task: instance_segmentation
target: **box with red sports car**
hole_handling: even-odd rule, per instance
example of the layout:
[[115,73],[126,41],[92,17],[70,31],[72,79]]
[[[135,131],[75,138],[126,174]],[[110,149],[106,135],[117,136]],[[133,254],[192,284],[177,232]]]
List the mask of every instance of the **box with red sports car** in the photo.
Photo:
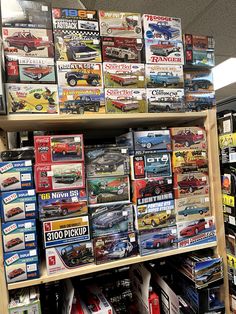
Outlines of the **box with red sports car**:
[[205,129],[198,127],[178,127],[176,128],[170,128],[171,135],[172,141],[172,147],[173,151],[178,150],[187,150],[191,149],[198,150],[207,149],[207,144],[206,133]]
[[176,173],[182,173],[182,174],[191,172],[191,173],[195,172],[199,172],[208,173],[208,162],[207,151],[205,150],[181,150],[177,151],[174,151],[172,157],[172,162],[173,172]]

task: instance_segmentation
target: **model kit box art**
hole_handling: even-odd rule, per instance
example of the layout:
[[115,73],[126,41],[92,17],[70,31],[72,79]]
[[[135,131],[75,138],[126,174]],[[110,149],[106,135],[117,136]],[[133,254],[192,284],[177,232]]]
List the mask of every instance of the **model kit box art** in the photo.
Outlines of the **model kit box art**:
[[103,65],[104,83],[105,87],[110,88],[114,87],[114,88],[126,86],[124,87],[128,88],[144,88],[145,86],[145,69],[144,64],[134,63],[131,64],[127,63],[112,63],[104,62]]
[[87,265],[94,262],[93,247],[91,242],[75,243],[48,248],[45,250],[46,254],[46,266],[48,275],[60,273],[72,270],[82,266]]
[[181,174],[192,172],[190,173],[199,172],[208,173],[208,162],[207,151],[205,150],[181,150],[179,151],[174,151],[172,157],[172,162],[173,172],[176,173],[183,173]]
[[173,151],[180,150],[187,150],[191,149],[196,150],[206,150],[207,148],[207,144],[206,133],[205,129],[198,127],[179,127],[175,128],[170,128],[171,135],[172,141],[172,147]]
[[3,246],[4,252],[8,252],[35,248],[37,245],[36,224],[36,220],[34,219],[30,219],[32,220],[24,220],[12,222],[7,222],[2,224],[2,228]]
[[114,261],[115,260],[119,260],[124,258],[136,256],[138,253],[138,249],[137,236],[135,232],[131,232],[129,233],[117,234],[98,237],[93,240],[94,252],[96,264],[100,264]]
[[102,37],[102,54],[103,62],[114,62],[137,63],[143,63],[145,59],[144,56],[144,46],[143,41],[141,38],[137,39],[128,37]]
[[232,133],[228,134],[225,134],[219,135],[219,145],[220,149],[222,149],[230,147],[235,147],[236,145],[236,133]]
[[185,112],[186,108],[184,98],[184,89],[169,89],[171,88],[160,89],[158,88],[152,89],[148,88],[147,91],[148,108],[148,112]]
[[29,287],[17,289],[17,293],[14,289],[12,292],[9,292],[9,303],[8,308],[9,314],[22,314],[22,311],[28,311],[28,313],[42,314],[41,313],[41,308],[40,297],[39,288],[36,286],[31,286],[33,287]]
[[194,245],[202,244],[216,241],[216,234],[215,225],[213,217],[207,217],[197,220],[177,223],[178,237],[178,248]]
[[199,69],[201,70],[191,69],[185,69],[184,74],[184,81],[185,91],[204,92],[210,92],[214,91],[212,70],[206,69]]
[[132,201],[138,205],[145,205],[151,203],[155,203],[159,201],[163,201],[173,199],[173,186],[172,177],[167,178],[161,177],[157,177],[155,178],[145,179],[141,179],[132,181],[132,194],[133,196]]
[[114,234],[133,231],[134,230],[133,221],[133,208],[132,204],[120,204],[114,205],[103,205],[95,207],[90,207],[89,211],[90,213],[91,220],[92,238],[96,237],[101,236],[108,234]]
[[35,173],[35,184],[37,192],[46,192],[58,190],[64,190],[85,188],[85,179],[84,166],[83,162],[78,162],[74,163],[54,164],[35,165],[34,171]]
[[27,113],[38,114],[58,114],[58,100],[57,85],[53,85],[49,84],[46,87],[42,84],[20,84],[8,83],[5,84],[6,90],[6,94],[8,109],[9,114],[23,114]]
[[55,220],[43,222],[43,226],[44,246],[46,248],[63,245],[64,244],[74,243],[78,242],[89,241],[90,239],[89,224],[89,220],[88,216],[80,216],[82,217],[68,218],[59,220]]
[[116,176],[112,177],[92,178],[87,180],[88,202],[90,205],[94,205],[103,203],[118,202],[122,202],[127,203],[130,201],[129,188],[129,176]]
[[106,146],[98,145],[100,146],[87,147],[85,151],[86,168],[86,172],[87,178],[96,177],[112,176],[119,175],[125,175],[129,174],[129,157],[127,149],[125,148],[114,146]]
[[118,89],[112,88],[114,89],[105,89],[106,108],[106,112],[109,113],[142,113],[147,112],[146,103],[146,90],[141,88],[137,89]]
[[83,134],[76,134],[72,135],[66,135],[44,136],[34,136],[35,160],[36,163],[49,163],[53,162],[57,163],[58,162],[62,163],[64,162],[83,161],[84,157],[84,153]]
[[1,216],[4,222],[27,219],[37,218],[38,213],[37,206],[36,194],[34,189],[30,189],[32,190],[25,190],[6,192],[1,193],[1,202],[0,206],[1,210]]
[[5,55],[5,65],[6,81],[10,83],[50,83],[55,84],[56,81],[55,72],[54,58],[35,58],[23,57],[12,55]]
[[0,163],[0,191],[5,191],[25,189],[29,189],[33,188],[33,180],[32,165],[32,161],[30,160],[21,160],[23,161],[1,162]]
[[6,279],[8,283],[9,283],[37,278],[38,278],[40,270],[39,269],[39,263],[38,254],[36,249],[31,249],[33,250],[23,250],[15,252],[5,253],[4,256],[4,266],[6,274]]
[[134,147],[133,130],[129,131],[129,132],[116,137],[116,142],[117,146],[126,148],[128,151],[129,155],[133,155],[134,153]]
[[153,254],[164,251],[166,251],[177,248],[177,231],[176,226],[170,226],[164,228],[149,230],[144,230],[140,231],[139,236],[140,255],[143,256]]
[[79,190],[70,190],[66,191],[48,192],[38,194],[38,200],[39,220],[47,220],[51,218],[55,219],[56,218],[68,217],[79,216],[88,214],[87,199],[87,195],[85,189]]
[[200,92],[186,92],[185,94],[185,98],[186,106],[189,111],[199,111],[203,110],[212,109],[216,104],[215,93],[213,92],[206,93]]

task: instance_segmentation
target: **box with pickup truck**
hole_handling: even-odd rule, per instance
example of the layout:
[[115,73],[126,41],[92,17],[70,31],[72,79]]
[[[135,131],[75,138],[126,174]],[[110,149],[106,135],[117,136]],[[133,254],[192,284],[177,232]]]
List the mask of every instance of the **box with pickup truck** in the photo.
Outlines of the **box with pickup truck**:
[[185,69],[184,72],[184,81],[185,91],[194,92],[210,92],[214,91],[212,70],[208,69],[200,69],[196,70],[196,68],[194,69]]
[[181,65],[165,65],[151,64],[147,64],[145,73],[146,75],[146,86],[149,88],[182,88],[184,87],[183,70],[183,66]]
[[185,95],[185,102],[187,109],[187,111],[196,111],[198,112],[203,110],[212,109],[216,104],[215,93],[213,92],[186,92]]

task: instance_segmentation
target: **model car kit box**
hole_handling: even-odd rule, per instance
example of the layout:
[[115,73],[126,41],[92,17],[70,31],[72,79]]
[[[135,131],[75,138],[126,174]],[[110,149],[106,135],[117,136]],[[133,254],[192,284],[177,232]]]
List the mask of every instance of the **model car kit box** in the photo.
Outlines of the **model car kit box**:
[[38,196],[38,200],[39,220],[47,220],[53,218],[53,219],[57,218],[68,217],[79,216],[88,214],[87,199],[87,195],[85,189],[79,190],[72,190],[52,192],[38,193],[37,198]]
[[32,190],[22,190],[18,191],[6,192],[1,193],[1,199],[0,197],[1,205],[0,204],[1,211],[1,216],[4,222],[26,219],[28,219],[37,218],[38,214],[37,205],[36,194],[34,189],[30,189]]
[[41,164],[35,165],[34,171],[35,175],[35,184],[37,192],[45,192],[59,190],[64,190],[85,188],[85,183],[84,162],[77,162],[75,163],[53,164]]
[[89,220],[88,216],[80,216],[82,217],[68,218],[59,220],[55,220],[47,221],[43,222],[43,229],[44,247],[47,248],[58,246],[66,244],[81,242],[90,240],[89,224]]
[[29,113],[36,114],[34,113],[41,114],[55,114],[59,112],[58,107],[58,98],[57,85],[50,84],[46,86],[42,84],[20,84],[8,83],[5,84],[6,90],[6,94],[8,110],[8,114],[22,114]]
[[176,226],[168,227],[164,228],[149,230],[143,230],[139,232],[139,237],[140,255],[143,256],[153,254],[164,251],[166,251],[177,248],[177,231]]
[[129,183],[129,176],[116,176],[114,177],[109,177],[95,178],[87,179],[88,202],[91,205],[98,205],[102,203],[119,202],[129,203],[130,199],[129,190],[130,192]]
[[189,111],[199,111],[203,110],[212,109],[216,104],[215,93],[213,92],[206,93],[200,92],[186,92],[185,94],[185,98],[186,106]]
[[31,286],[33,287],[29,287],[17,289],[17,292],[13,291],[9,292],[9,303],[8,308],[9,314],[22,314],[22,311],[26,311],[37,314],[41,314],[41,310],[40,297],[39,288],[35,286]]
[[204,92],[210,92],[214,91],[212,70],[206,69],[201,69],[196,70],[196,68],[194,69],[185,69],[184,72],[184,81],[185,91]]
[[84,153],[83,134],[76,134],[72,135],[66,135],[44,136],[34,136],[35,160],[36,163],[45,163],[58,162],[62,163],[64,162],[83,161],[84,157]]
[[82,266],[87,265],[94,262],[93,250],[93,246],[91,242],[74,243],[48,248],[46,250],[46,264],[48,276],[49,275],[60,273],[72,270]]
[[128,37],[102,37],[102,54],[103,62],[114,62],[137,63],[143,63],[145,59],[144,58],[144,46],[143,41],[141,38],[137,39]]
[[93,240],[94,252],[96,264],[100,264],[110,262],[124,258],[136,256],[138,253],[137,235],[134,231],[129,233],[117,234],[98,237]]
[[199,172],[208,173],[208,162],[207,151],[205,150],[183,150],[178,151],[173,151],[172,162],[173,172],[176,173],[188,173]]
[[12,222],[7,222],[2,224],[2,228],[3,246],[4,252],[8,252],[27,249],[32,249],[36,247],[37,246],[36,231],[36,220],[32,219],[28,219],[30,220],[24,220]]
[[126,133],[116,137],[116,142],[117,146],[126,148],[128,151],[129,155],[133,155],[134,153],[134,145],[133,132],[132,130]]
[[89,147],[89,146],[85,149],[85,153],[86,171],[87,178],[96,177],[112,176],[119,175],[125,175],[129,174],[129,157],[127,149],[125,148],[114,146],[104,146],[100,145],[100,146]]
[[172,141],[172,147],[173,151],[180,150],[190,150],[188,149],[198,150],[207,149],[207,144],[206,133],[205,129],[198,127],[178,127],[176,128],[170,128],[171,135]]
[[235,147],[236,145],[236,133],[232,133],[228,134],[225,134],[219,135],[219,145],[220,149],[228,148],[231,147]]
[[106,112],[109,113],[142,113],[147,112],[146,99],[146,90],[141,88],[137,89],[117,89],[114,88],[110,89],[105,89],[106,108]]
[[32,161],[30,160],[23,160],[21,161],[0,162],[0,191],[5,191],[25,189],[29,189],[33,188],[33,180],[32,165]]
[[134,230],[133,221],[133,209],[132,204],[120,204],[114,205],[103,205],[95,207],[89,207],[92,236],[93,238],[104,235],[109,234],[114,234],[133,231]]
[[147,131],[134,131],[133,134],[133,140],[134,146],[133,151],[134,149],[135,154],[150,154],[163,151],[166,152],[170,152],[171,150],[171,142],[170,131],[168,130],[151,130]]

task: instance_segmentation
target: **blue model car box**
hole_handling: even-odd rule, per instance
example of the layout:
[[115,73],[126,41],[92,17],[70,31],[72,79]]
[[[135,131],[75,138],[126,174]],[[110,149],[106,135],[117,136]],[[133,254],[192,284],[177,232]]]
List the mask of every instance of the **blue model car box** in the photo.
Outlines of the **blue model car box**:
[[4,256],[4,264],[6,275],[6,279],[8,283],[10,283],[20,281],[37,278],[39,277],[39,265],[38,254],[36,249],[31,249],[33,250],[23,250],[15,252],[5,253]]
[[6,252],[10,252],[19,250],[30,249],[35,248],[37,245],[36,232],[36,220],[34,219],[30,219],[28,220],[24,220],[13,222],[7,222],[2,224],[3,247],[4,251]]
[[30,189],[32,190],[24,190],[8,192],[3,192],[0,197],[1,205],[0,204],[1,212],[1,216],[2,218],[5,222],[18,220],[27,219],[37,218],[37,207],[36,194],[34,189]]
[[23,161],[18,161],[0,162],[0,191],[6,191],[24,189],[28,189],[33,188],[32,164],[32,160],[27,160]]

